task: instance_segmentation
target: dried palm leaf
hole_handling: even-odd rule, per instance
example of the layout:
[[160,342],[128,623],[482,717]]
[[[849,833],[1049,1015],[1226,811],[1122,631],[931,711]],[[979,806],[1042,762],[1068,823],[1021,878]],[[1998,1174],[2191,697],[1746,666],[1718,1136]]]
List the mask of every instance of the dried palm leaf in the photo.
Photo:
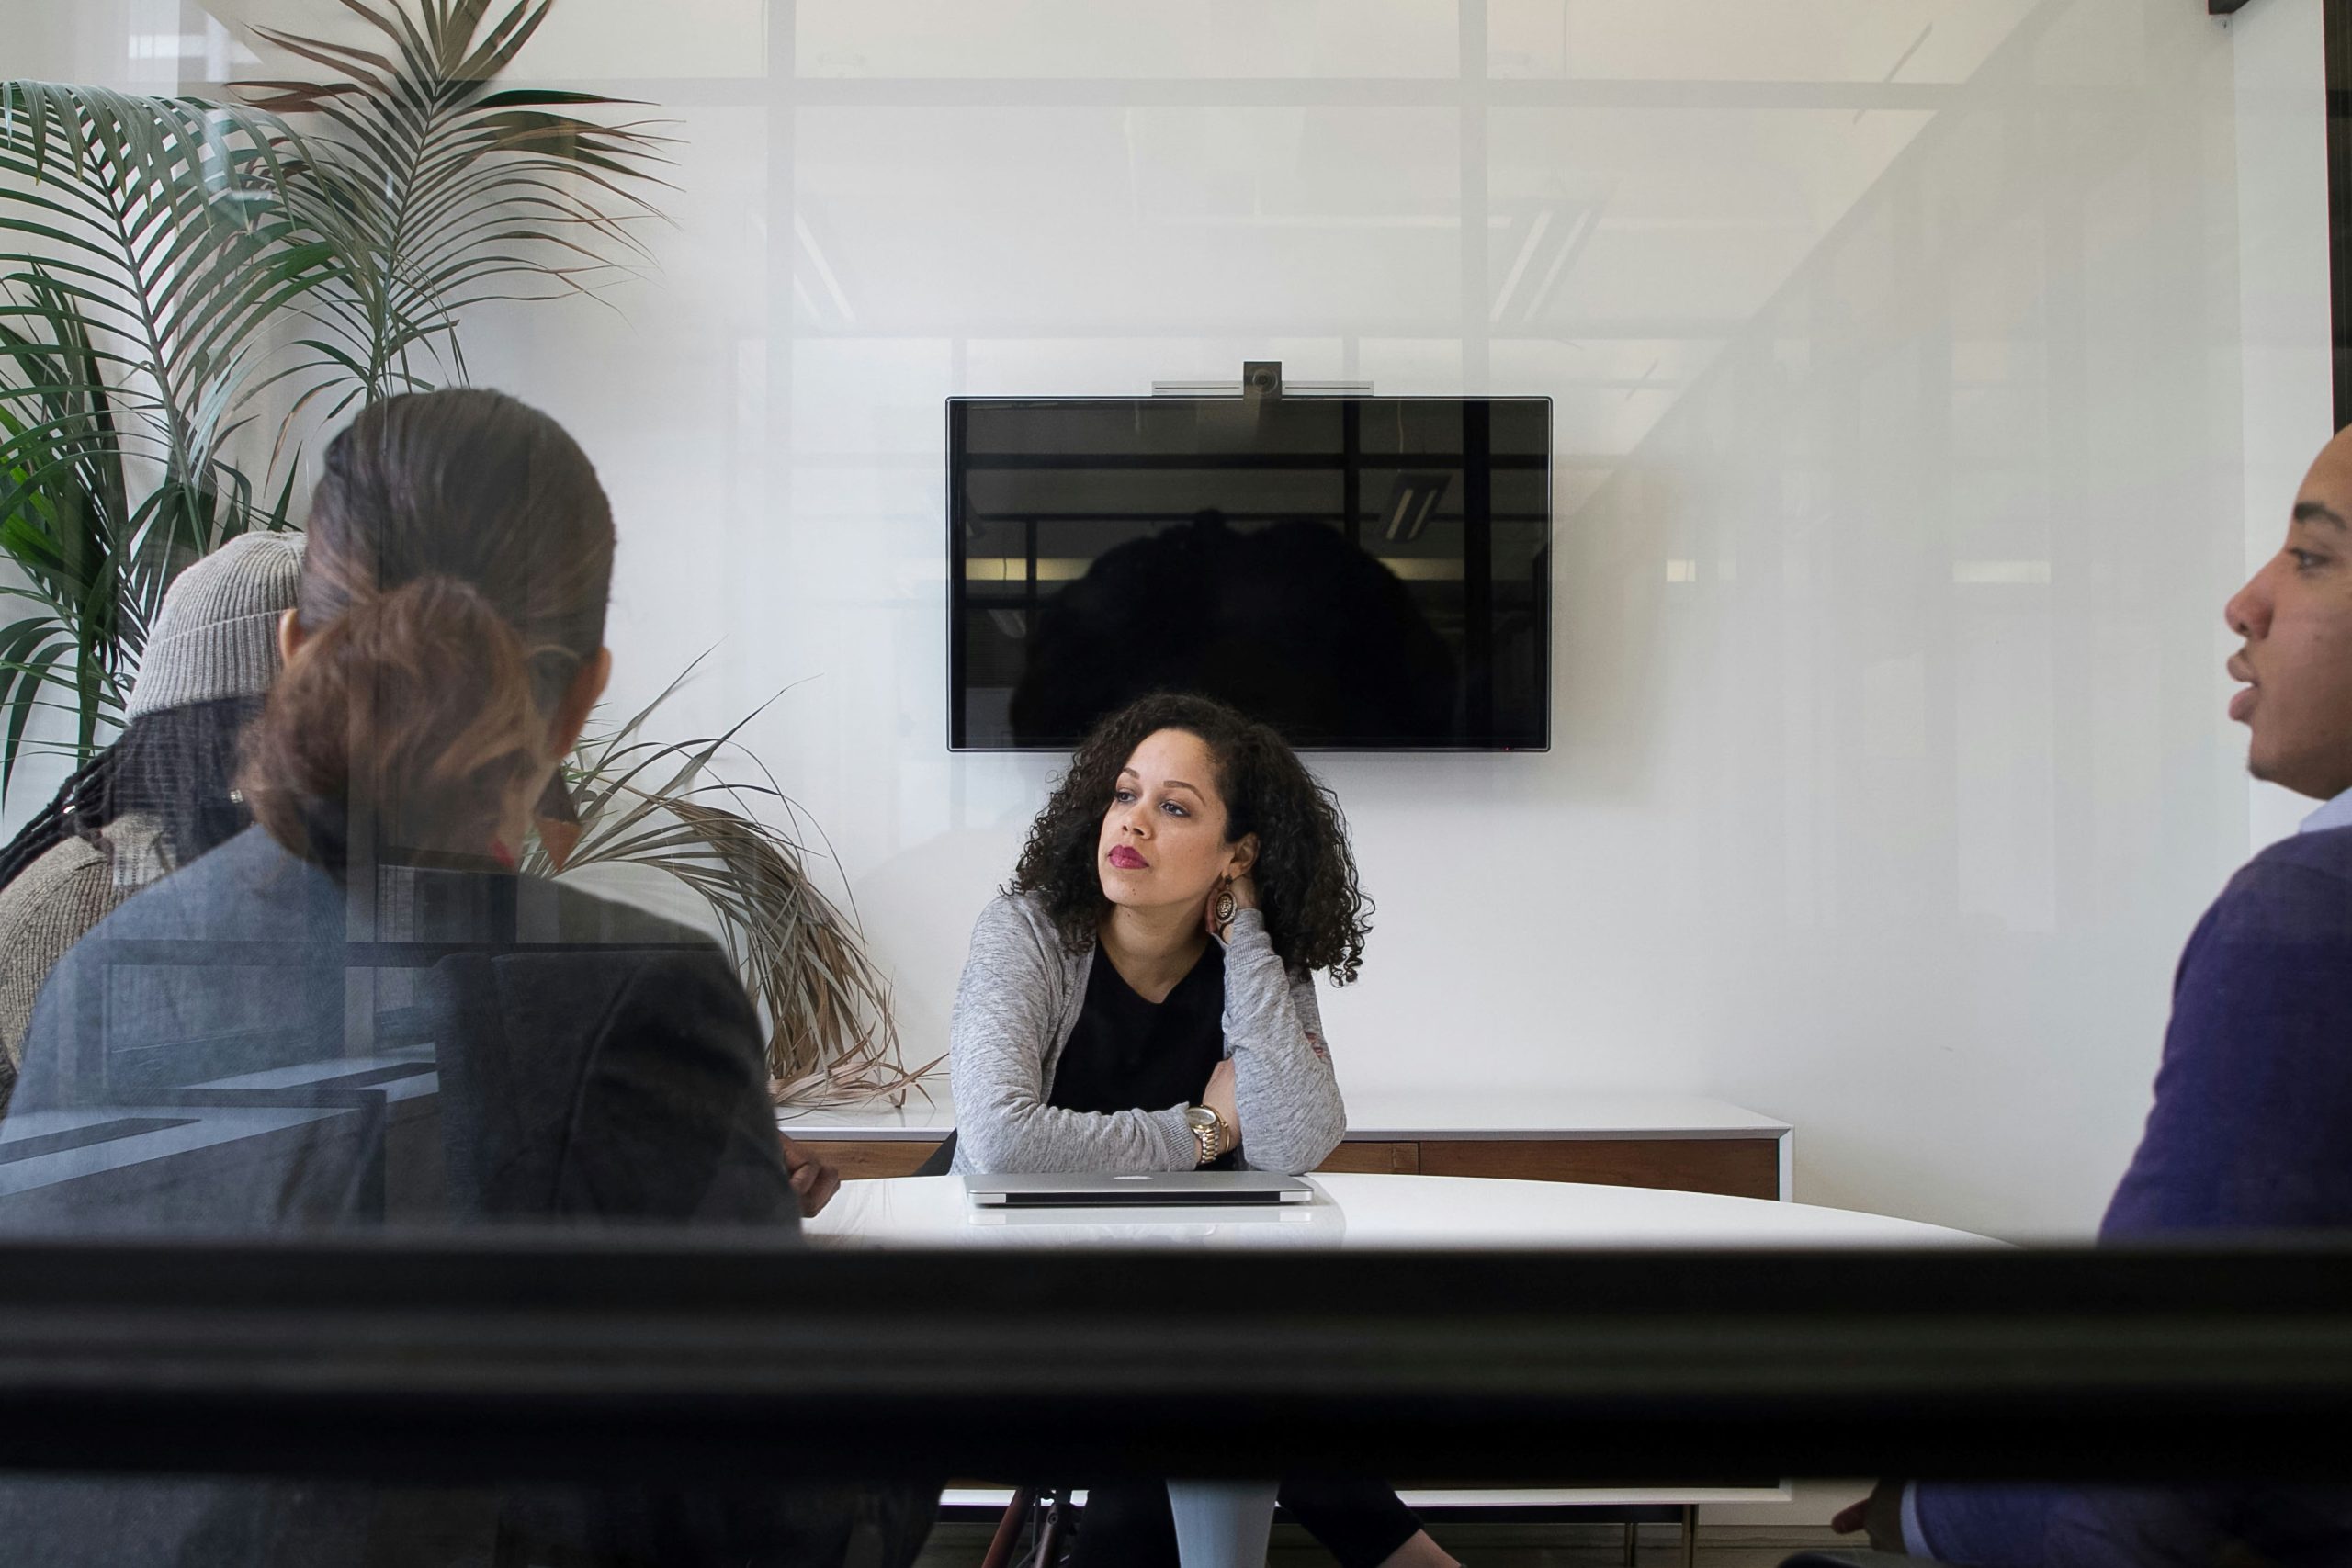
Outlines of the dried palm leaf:
[[[718,736],[670,743],[639,739],[647,720],[690,676],[700,659],[657,697],[614,730],[582,740],[563,770],[576,819],[554,841],[577,834],[560,865],[545,841],[533,848],[527,867],[545,874],[571,874],[592,865],[630,864],[660,870],[702,898],[715,915],[723,942],[768,1031],[766,1056],[775,1103],[810,1109],[881,1100],[898,1106],[944,1057],[910,1068],[903,1061],[888,982],[867,952],[854,915],[831,901],[808,874],[805,845],[755,812],[755,804],[800,829],[808,818],[735,739],[759,708]],[[712,764],[729,750],[746,758],[761,782],[749,784],[718,779]]]

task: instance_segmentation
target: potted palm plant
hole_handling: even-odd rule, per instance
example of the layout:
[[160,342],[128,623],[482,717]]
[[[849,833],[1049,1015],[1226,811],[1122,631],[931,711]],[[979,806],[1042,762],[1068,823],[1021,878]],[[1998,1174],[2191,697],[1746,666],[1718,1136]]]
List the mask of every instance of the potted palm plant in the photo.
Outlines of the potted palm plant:
[[[330,75],[243,84],[243,104],[129,95],[79,85],[0,82],[0,549],[23,575],[7,592],[28,610],[0,631],[0,791],[14,774],[36,712],[57,704],[75,716],[70,750],[84,759],[115,724],[153,613],[179,569],[246,527],[286,527],[301,429],[364,400],[465,378],[459,322],[472,305],[590,292],[644,256],[631,227],[656,213],[641,193],[657,183],[664,139],[648,126],[586,118],[615,102],[591,94],[500,86],[499,80],[546,19],[556,0],[519,0],[494,16],[492,0],[348,1],[369,39],[346,44],[262,28],[258,36]],[[258,464],[254,423],[271,400],[287,406]]]
[[[462,321],[478,304],[589,294],[646,261],[636,227],[651,217],[668,138],[598,95],[500,84],[557,0],[343,0],[365,36],[342,42],[260,28],[257,36],[324,75],[239,84],[240,103],[137,96],[78,85],[0,80],[0,556],[15,571],[0,590],[18,609],[0,626],[0,799],[24,757],[46,747],[85,762],[118,728],[149,626],[179,570],[245,529],[289,527],[303,434],[360,401],[465,379]],[[763,770],[759,786],[727,785],[711,770],[728,738],[665,746],[640,738],[659,701],[571,759],[581,842],[541,863],[544,870],[630,862],[660,869],[707,900],[753,998],[772,1021],[771,1068],[780,1097],[804,1103],[904,1089],[886,987],[848,919],[808,878],[802,845],[758,818],[753,801],[799,820]]]

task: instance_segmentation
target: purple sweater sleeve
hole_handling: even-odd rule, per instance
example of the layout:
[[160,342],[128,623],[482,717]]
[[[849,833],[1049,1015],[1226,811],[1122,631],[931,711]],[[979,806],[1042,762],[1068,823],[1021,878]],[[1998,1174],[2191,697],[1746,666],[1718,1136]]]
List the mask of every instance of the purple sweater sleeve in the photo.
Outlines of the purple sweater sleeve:
[[2100,1235],[2109,1241],[2192,1232],[2352,1227],[2352,882],[2343,872],[2352,854],[2352,829],[2291,840],[2265,852],[2242,871],[2200,923],[2182,959],[2154,1100],[2141,1145],[2108,1211]]
[[[2352,1228],[2352,829],[2301,836],[2268,849],[2239,873],[2191,935],[2176,976],[2173,1010],[2143,1139],[2101,1224],[2102,1243],[2149,1241],[2198,1233]],[[2053,1562],[2091,1564],[2185,1562],[2240,1530],[2260,1531],[2278,1509],[2244,1509],[2229,1489],[2146,1490],[1919,1483],[1910,1494],[1921,1544],[1945,1562],[2024,1568]],[[2346,1512],[2342,1497],[2305,1497],[2298,1506],[2331,1518]],[[2352,1517],[2332,1539],[2352,1552]]]

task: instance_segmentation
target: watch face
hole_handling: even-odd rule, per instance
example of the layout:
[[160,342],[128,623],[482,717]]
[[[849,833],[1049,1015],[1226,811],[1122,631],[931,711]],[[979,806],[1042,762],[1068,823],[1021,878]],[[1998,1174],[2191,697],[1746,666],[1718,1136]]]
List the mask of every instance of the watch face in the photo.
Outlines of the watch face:
[[1216,1123],[1216,1113],[1204,1106],[1193,1106],[1187,1108],[1184,1113],[1188,1123],[1196,1128],[1204,1130],[1213,1128]]

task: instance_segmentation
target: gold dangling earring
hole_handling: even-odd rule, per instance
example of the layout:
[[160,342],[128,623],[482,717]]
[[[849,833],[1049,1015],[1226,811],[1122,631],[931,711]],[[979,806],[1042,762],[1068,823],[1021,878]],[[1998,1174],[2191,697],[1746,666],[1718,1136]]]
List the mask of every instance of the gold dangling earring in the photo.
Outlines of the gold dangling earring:
[[1231,882],[1230,877],[1220,879],[1219,889],[1215,901],[1215,915],[1216,923],[1221,929],[1231,924],[1237,911],[1237,902],[1230,889]]

